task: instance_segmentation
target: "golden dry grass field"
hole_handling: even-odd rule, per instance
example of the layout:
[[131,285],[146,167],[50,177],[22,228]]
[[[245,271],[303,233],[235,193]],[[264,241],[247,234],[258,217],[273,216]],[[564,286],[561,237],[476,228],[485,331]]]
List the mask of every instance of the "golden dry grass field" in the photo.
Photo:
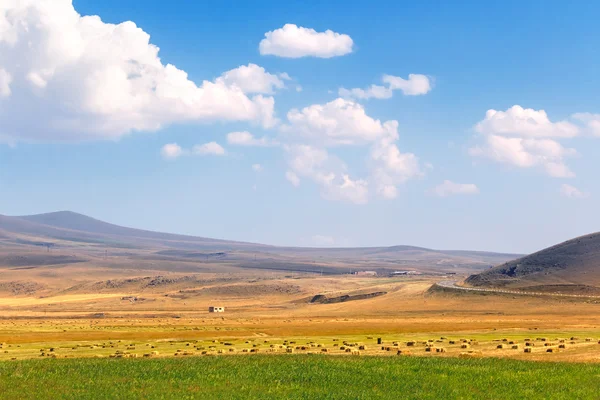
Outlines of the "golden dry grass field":
[[[29,269],[0,271],[0,360],[17,360],[33,358],[116,357],[183,357],[212,355],[251,356],[256,353],[317,353],[349,356],[368,355],[439,357],[496,357],[528,360],[600,362],[600,305],[597,300],[578,300],[547,297],[510,296],[429,290],[440,277],[359,277],[346,275],[324,276],[318,274],[232,269],[221,272],[179,273],[140,269],[88,268],[84,265],[73,264]],[[330,298],[346,295],[361,295],[386,292],[376,297],[330,304],[310,303],[315,295],[324,295]],[[224,306],[225,313],[208,313],[208,306]]]

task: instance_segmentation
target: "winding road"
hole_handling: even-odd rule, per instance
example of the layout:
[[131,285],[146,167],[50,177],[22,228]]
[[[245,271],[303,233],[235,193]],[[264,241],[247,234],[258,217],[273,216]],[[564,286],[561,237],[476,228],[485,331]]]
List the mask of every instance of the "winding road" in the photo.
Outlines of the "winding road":
[[493,293],[518,295],[537,296],[565,297],[568,298],[600,298],[600,296],[588,295],[564,294],[554,293],[534,292],[530,292],[514,290],[491,289],[487,288],[480,288],[466,287],[458,285],[458,281],[441,281],[436,283],[437,286],[444,288],[464,291]]

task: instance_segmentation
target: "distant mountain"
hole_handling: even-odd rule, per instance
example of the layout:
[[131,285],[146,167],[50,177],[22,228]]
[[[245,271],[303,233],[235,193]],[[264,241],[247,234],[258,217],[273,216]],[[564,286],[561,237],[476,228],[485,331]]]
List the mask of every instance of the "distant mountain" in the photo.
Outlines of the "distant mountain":
[[348,248],[310,248],[280,247],[158,232],[122,227],[69,211],[63,211],[44,214],[13,217],[0,215],[0,249],[18,245],[23,250],[32,246],[89,251],[96,255],[104,253],[105,249],[128,249],[134,252],[130,257],[206,262],[210,260],[221,262],[226,260],[239,266],[251,268],[282,269],[300,264],[311,270],[320,271],[322,267],[345,272],[362,269],[405,270],[416,270],[430,272],[454,271],[459,272],[479,270],[519,257],[520,255],[463,251],[443,251],[411,246]]
[[465,281],[468,285],[486,287],[506,287],[542,291],[548,291],[570,293],[600,291],[600,233],[595,233],[576,238],[524,257],[511,261],[470,277]]
[[248,243],[237,242],[199,237],[157,232],[124,227],[108,223],[80,214],[68,211],[61,211],[52,213],[15,217],[21,220],[28,221],[33,223],[51,227],[93,234],[128,238],[149,239],[153,240],[175,242],[179,241],[188,242],[196,242],[204,244],[231,245],[248,245]]

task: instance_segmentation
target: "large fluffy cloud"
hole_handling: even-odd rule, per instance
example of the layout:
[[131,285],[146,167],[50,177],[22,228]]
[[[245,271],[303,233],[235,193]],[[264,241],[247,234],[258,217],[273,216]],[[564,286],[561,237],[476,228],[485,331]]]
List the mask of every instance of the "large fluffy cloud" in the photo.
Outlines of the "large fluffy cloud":
[[565,158],[576,154],[575,149],[567,148],[563,147],[559,142],[551,139],[539,139],[509,138],[497,135],[488,135],[485,140],[485,144],[470,149],[470,155],[478,157],[485,157],[500,163],[507,164],[515,167],[526,168],[534,167],[538,166],[543,168],[549,176],[560,178],[574,177],[574,174],[565,163]]
[[393,120],[384,122],[374,119],[367,115],[363,105],[345,99],[339,98],[325,104],[316,104],[300,109],[293,109],[287,113],[289,124],[283,127],[284,131],[290,131],[295,135],[307,140],[315,141],[328,145],[351,145],[369,143],[379,139],[388,138],[397,139],[398,122]]
[[433,88],[430,80],[427,76],[418,74],[410,74],[408,79],[389,75],[384,75],[382,81],[388,86],[372,85],[366,89],[356,88],[350,89],[340,88],[338,93],[342,97],[348,98],[365,99],[375,98],[378,99],[387,99],[392,97],[394,89],[402,91],[404,95],[423,95],[427,93]]
[[542,138],[568,138],[576,136],[579,132],[579,128],[570,122],[564,121],[552,122],[548,117],[546,112],[542,110],[525,109],[518,104],[505,111],[488,110],[485,119],[476,125],[476,129],[479,133],[519,137]]
[[[286,140],[293,142],[311,143],[288,146],[290,157],[290,170],[287,179],[296,186],[300,183],[298,177],[307,177],[322,187],[324,197],[334,200],[345,200],[360,204],[366,203],[371,191],[384,198],[390,199],[397,197],[397,186],[422,174],[418,158],[413,153],[402,153],[396,143],[398,139],[398,121],[392,120],[383,122],[369,116],[362,105],[349,100],[340,98],[325,104],[316,104],[306,107],[301,110],[293,109],[287,115],[288,123],[282,127]],[[326,149],[342,145],[369,145],[370,149],[367,166],[369,171],[368,177],[361,179],[351,178],[344,163],[330,154]]]
[[301,27],[294,24],[286,24],[281,28],[265,33],[265,38],[259,43],[259,50],[262,55],[273,55],[281,57],[293,58],[297,58],[309,56],[323,58],[329,58],[337,56],[341,56],[352,52],[353,46],[353,41],[349,35],[341,34],[328,30],[324,32],[318,32],[313,29]]
[[[132,22],[125,22],[117,25],[105,23],[97,16],[82,16],[77,13],[70,0],[6,0],[0,3],[0,137],[12,141],[39,141],[104,139],[117,138],[131,131],[157,130],[165,125],[178,122],[223,120],[256,122],[269,127],[275,123],[273,98],[260,95],[249,97],[246,93],[269,93],[280,85],[279,81],[269,80],[250,85],[244,78],[243,71],[232,72],[214,81],[205,81],[198,84],[188,79],[187,73],[170,64],[163,64],[158,55],[159,48],[150,43],[150,36]],[[258,68],[248,66],[254,75]]]
[[576,149],[563,147],[559,140],[576,136],[582,131],[577,125],[567,121],[552,122],[543,110],[524,109],[520,106],[516,105],[505,111],[488,110],[484,120],[478,123],[475,128],[484,138],[484,143],[470,149],[470,155],[477,157],[484,157],[497,162],[521,168],[542,167],[549,176],[560,178],[569,178],[575,175],[566,164],[566,159],[576,154]]

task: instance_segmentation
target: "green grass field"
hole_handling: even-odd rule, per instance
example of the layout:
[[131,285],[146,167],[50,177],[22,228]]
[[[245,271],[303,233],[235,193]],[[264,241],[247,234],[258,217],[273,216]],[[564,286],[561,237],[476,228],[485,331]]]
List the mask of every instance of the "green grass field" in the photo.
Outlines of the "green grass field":
[[0,362],[0,399],[128,399],[132,398],[159,399],[390,399],[408,398],[432,399],[598,399],[600,395],[600,365],[588,364],[526,362],[496,359],[441,359],[414,357],[339,357],[312,355],[289,355],[273,356],[253,356],[169,358],[161,359],[53,359]]

